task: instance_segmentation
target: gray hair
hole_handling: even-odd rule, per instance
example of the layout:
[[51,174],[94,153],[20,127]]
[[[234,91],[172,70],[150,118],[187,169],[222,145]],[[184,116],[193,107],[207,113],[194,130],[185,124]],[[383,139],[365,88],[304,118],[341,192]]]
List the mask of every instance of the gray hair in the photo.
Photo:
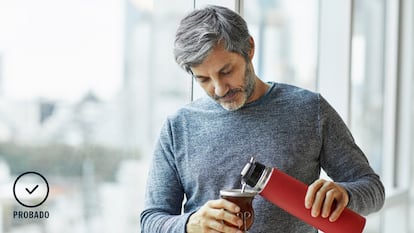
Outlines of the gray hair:
[[179,66],[180,66],[189,73],[192,73],[190,68],[201,64],[215,46],[222,42],[226,51],[234,52],[241,55],[248,61],[249,57],[249,53],[251,49],[250,36],[247,25],[244,19],[235,12],[224,7],[211,5],[201,9],[195,10],[182,19],[176,33],[174,48],[174,57]]

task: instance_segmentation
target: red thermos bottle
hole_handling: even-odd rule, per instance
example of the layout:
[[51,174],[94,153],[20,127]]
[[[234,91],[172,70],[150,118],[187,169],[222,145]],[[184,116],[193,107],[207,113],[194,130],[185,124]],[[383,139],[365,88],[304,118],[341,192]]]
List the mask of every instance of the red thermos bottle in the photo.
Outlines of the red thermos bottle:
[[281,208],[305,222],[326,233],[361,233],[363,230],[365,225],[366,219],[358,214],[347,208],[342,213],[340,217],[334,222],[330,222],[328,218],[323,218],[319,216],[315,218],[311,216],[311,210],[305,208],[304,203],[305,197],[307,190],[307,185],[275,168],[269,168],[257,162],[256,163],[253,157],[250,162],[245,166],[241,173],[243,181],[266,199]]

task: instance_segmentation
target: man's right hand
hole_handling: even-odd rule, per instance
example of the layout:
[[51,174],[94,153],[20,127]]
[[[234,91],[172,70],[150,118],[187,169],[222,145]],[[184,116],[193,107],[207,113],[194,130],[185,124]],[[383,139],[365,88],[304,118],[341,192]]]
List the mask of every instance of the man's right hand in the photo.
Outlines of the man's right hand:
[[243,233],[238,229],[225,224],[224,222],[228,223],[235,226],[240,226],[243,224],[242,219],[236,216],[236,213],[240,212],[240,208],[233,203],[224,199],[218,199],[209,201],[205,204],[197,211],[191,215],[189,219],[186,227],[187,233]]

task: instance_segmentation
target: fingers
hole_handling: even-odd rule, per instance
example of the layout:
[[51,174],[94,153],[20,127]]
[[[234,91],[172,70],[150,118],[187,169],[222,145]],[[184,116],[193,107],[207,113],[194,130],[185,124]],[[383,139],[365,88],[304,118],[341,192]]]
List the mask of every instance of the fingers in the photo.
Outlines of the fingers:
[[240,212],[240,207],[233,203],[224,199],[220,199],[216,200],[212,200],[206,203],[210,208],[217,209],[224,209],[232,213],[236,213]]
[[211,209],[211,214],[216,220],[220,220],[231,224],[232,225],[237,226],[241,226],[243,223],[241,219],[235,215],[236,213],[240,212],[240,207],[233,203],[224,199],[220,199],[218,200],[214,200],[207,203],[207,204]]
[[221,222],[223,222],[223,221],[235,226],[241,226],[243,223],[241,219],[235,215],[223,209],[213,209],[212,212],[213,217],[214,215],[215,220],[217,220]]
[[[192,215],[190,217],[187,226],[187,233],[196,232],[205,232],[236,233],[240,232],[236,227],[242,225],[242,220],[234,214],[239,212],[240,208],[235,204],[223,199],[213,200],[206,203],[205,205]],[[225,222],[230,223],[225,225]]]
[[311,214],[314,218],[320,216],[324,218],[328,218],[329,216],[329,221],[333,222],[337,220],[347,205],[349,201],[348,193],[343,187],[333,182],[320,179],[309,186],[305,198],[305,206],[307,209],[311,209]]

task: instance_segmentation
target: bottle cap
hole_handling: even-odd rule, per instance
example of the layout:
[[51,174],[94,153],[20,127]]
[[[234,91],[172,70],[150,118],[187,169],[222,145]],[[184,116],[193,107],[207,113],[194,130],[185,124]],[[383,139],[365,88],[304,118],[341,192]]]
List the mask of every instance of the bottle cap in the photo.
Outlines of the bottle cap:
[[253,156],[248,164],[246,164],[241,173],[242,179],[245,183],[251,187],[255,187],[256,186],[264,171],[266,167],[264,165],[254,161],[254,157]]

